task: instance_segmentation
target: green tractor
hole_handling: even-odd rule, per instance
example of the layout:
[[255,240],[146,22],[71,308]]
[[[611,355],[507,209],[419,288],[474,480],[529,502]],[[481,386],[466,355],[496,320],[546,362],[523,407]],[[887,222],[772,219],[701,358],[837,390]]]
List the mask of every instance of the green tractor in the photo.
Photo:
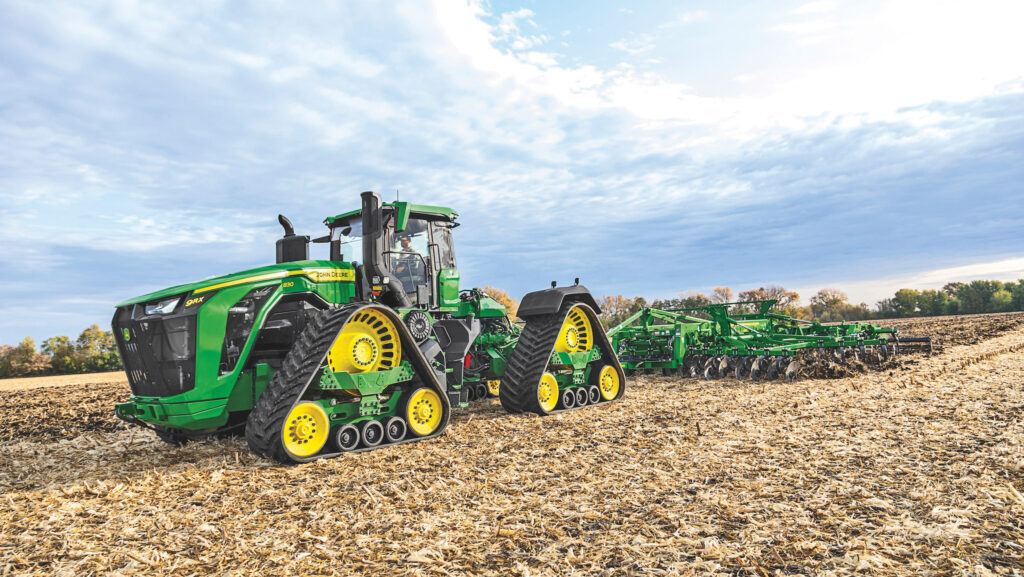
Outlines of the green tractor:
[[518,313],[524,324],[512,324],[504,307],[478,289],[460,290],[452,236],[458,213],[448,208],[399,202],[382,203],[377,193],[361,194],[361,209],[325,219],[329,234],[311,242],[330,244],[330,260],[309,260],[310,237],[296,235],[288,219],[279,217],[286,234],[277,243],[276,264],[146,294],[118,304],[112,323],[132,392],[130,400],[115,407],[118,418],[154,430],[165,442],[178,443],[210,435],[244,434],[252,452],[287,464],[435,437],[445,431],[455,407],[466,407],[471,399],[497,395],[506,411],[545,414],[616,400],[625,392],[625,375],[597,316],[601,310],[585,287],[578,284],[535,291],[523,297]]

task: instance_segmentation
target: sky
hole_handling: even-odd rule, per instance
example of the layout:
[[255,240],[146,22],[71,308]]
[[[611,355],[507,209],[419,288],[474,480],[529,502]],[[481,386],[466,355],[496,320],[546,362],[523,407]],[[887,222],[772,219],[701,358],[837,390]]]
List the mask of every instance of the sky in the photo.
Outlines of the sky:
[[[77,332],[94,322],[106,327],[118,301],[164,287],[272,263],[280,212],[290,217],[301,234],[322,235],[324,218],[356,208],[361,190],[459,211],[456,251],[464,286],[500,286],[515,296],[577,277],[597,295],[665,297],[727,285],[737,291],[772,284],[798,290],[804,301],[823,286],[844,289],[854,302],[874,303],[901,288],[938,288],[948,280],[1024,278],[1024,62],[1024,3],[984,1],[543,2],[477,1],[246,3],[219,1],[172,3],[0,0],[0,287],[0,344]],[[313,245],[313,257],[326,258],[325,245]]]

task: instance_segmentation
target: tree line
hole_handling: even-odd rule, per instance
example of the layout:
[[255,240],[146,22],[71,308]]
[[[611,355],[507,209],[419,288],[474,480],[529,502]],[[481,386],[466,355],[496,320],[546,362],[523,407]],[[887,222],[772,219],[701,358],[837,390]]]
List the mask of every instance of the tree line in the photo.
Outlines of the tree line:
[[[602,310],[601,319],[605,327],[614,327],[644,307],[663,309],[681,309],[701,307],[716,303],[772,299],[778,300],[775,311],[798,318],[831,322],[843,320],[852,321],[885,318],[1024,311],[1024,278],[1014,282],[979,280],[946,283],[940,290],[899,289],[892,297],[878,301],[873,308],[864,303],[853,304],[841,290],[826,287],[810,297],[807,306],[801,306],[799,293],[777,286],[769,286],[735,292],[729,287],[716,287],[709,296],[699,292],[681,293],[677,298],[647,300],[643,297],[605,296],[597,301]],[[56,336],[45,339],[39,351],[32,337],[26,337],[18,346],[0,345],[0,378],[81,373],[122,370],[123,365],[112,333],[94,324],[86,329],[74,340],[67,336]],[[482,290],[506,307],[513,319],[519,303],[503,290],[488,286]],[[693,311],[692,316],[704,316],[699,312]]]
[[[601,318],[606,327],[614,327],[645,307],[660,309],[682,309],[706,306],[713,303],[773,299],[778,301],[775,311],[797,318],[824,322],[851,321],[891,318],[1024,311],[1024,278],[1013,283],[993,280],[978,280],[948,283],[939,290],[899,289],[892,297],[878,301],[872,308],[866,303],[852,304],[845,293],[835,288],[823,288],[809,298],[807,305],[801,306],[799,293],[777,286],[769,286],[735,292],[729,287],[716,287],[709,296],[698,292],[681,293],[677,298],[647,300],[643,297],[606,296],[599,300],[602,311]],[[691,316],[707,316],[697,312],[690,312]],[[732,313],[743,312],[738,306]]]
[[83,373],[121,370],[123,367],[113,335],[110,331],[106,331],[94,324],[83,331],[75,341],[67,336],[57,336],[46,339],[38,351],[32,337],[25,337],[18,346],[0,345],[0,378]]

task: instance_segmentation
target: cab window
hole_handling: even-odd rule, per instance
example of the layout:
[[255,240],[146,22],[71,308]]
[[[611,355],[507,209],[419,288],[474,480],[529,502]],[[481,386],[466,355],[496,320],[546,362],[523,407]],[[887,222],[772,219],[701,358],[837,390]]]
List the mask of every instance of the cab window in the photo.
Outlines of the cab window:
[[439,265],[439,269],[451,269],[456,267],[452,238],[451,228],[444,223],[438,222],[433,223],[434,233],[434,241],[438,247]]

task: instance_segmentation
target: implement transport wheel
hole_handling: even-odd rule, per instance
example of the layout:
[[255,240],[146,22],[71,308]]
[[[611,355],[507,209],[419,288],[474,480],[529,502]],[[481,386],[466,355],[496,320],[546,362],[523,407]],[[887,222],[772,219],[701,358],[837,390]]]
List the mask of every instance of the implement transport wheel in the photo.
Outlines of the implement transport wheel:
[[489,391],[487,385],[483,383],[479,383],[474,385],[474,389],[475,395],[477,399],[485,399],[489,396]]
[[284,449],[292,456],[303,458],[314,455],[322,449],[328,440],[329,422],[326,412],[319,404],[307,401],[295,405],[286,418],[282,433]]
[[426,436],[432,434],[437,428],[441,422],[443,408],[440,396],[433,389],[422,387],[412,392],[407,401],[403,415],[408,423],[411,434],[415,436]]

